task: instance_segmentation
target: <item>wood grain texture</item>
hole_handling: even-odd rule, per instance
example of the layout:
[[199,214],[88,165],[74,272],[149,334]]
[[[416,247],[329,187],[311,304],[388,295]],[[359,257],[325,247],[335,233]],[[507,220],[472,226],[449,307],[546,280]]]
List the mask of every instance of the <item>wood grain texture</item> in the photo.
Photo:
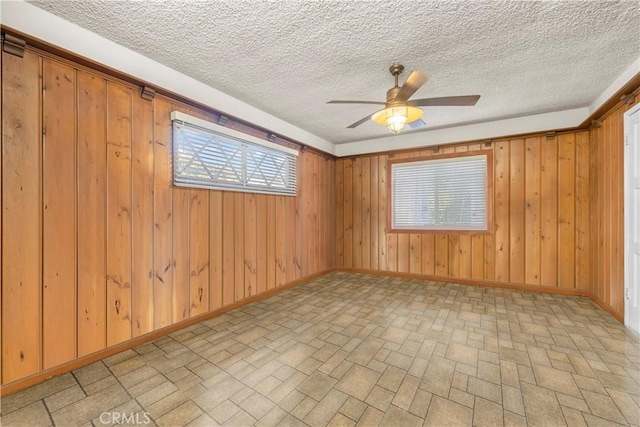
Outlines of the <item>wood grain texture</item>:
[[[601,119],[600,123],[589,130],[589,170],[589,200],[590,214],[588,228],[590,232],[588,238],[584,235],[585,220],[578,210],[578,206],[584,206],[585,190],[583,183],[576,184],[576,287],[581,287],[586,275],[590,277],[589,288],[602,304],[621,316],[624,316],[624,281],[623,277],[624,255],[624,222],[623,203],[624,199],[623,170],[624,152],[623,115],[632,105],[619,103]],[[581,149],[585,145],[584,136],[576,134],[576,174],[582,176],[586,173],[584,156]],[[589,259],[589,269],[585,268],[584,259]],[[640,100],[636,94],[635,103]],[[588,241],[588,250],[584,250]]]
[[576,155],[575,200],[575,270],[575,289],[590,289],[590,278],[591,274],[590,255],[590,187],[590,160],[589,131],[576,133],[576,147],[575,151]]
[[[2,65],[2,294],[2,381],[4,385],[49,368],[66,366],[81,357],[115,348],[164,328],[250,299],[324,270],[334,264],[336,161],[311,151],[303,151],[298,159],[299,183],[296,197],[175,187],[172,178],[172,111],[177,110],[214,122],[217,114],[200,110],[159,94],[151,101],[140,99],[138,88],[72,64],[41,57],[29,51],[23,59],[4,55]],[[232,127],[267,138],[255,129],[231,123]]]
[[568,134],[560,135],[558,139],[558,282],[559,286],[567,288],[575,288],[575,133]]
[[209,292],[210,286],[209,228],[210,224],[208,191],[200,189],[189,189],[189,201],[190,205],[188,222],[189,226],[189,292],[190,299],[189,310],[189,318],[197,315],[208,312],[210,308],[209,304],[210,302]]
[[44,124],[43,149],[45,153],[43,160],[43,203],[44,207],[43,228],[43,368],[49,368],[73,359],[76,354],[76,270],[77,266],[76,245],[76,139],[75,135],[76,121],[76,73],[74,68],[46,59],[43,63],[43,106]]
[[558,282],[557,272],[558,256],[557,233],[558,227],[558,144],[557,137],[546,138],[541,141],[541,257],[541,261],[540,284],[544,286],[557,286]]
[[209,284],[210,310],[219,309],[223,304],[223,209],[222,205],[223,195],[222,191],[209,191],[209,208],[210,214],[209,233],[209,257],[210,271]]
[[132,256],[131,150],[131,128],[132,118],[131,101],[132,91],[117,84],[107,83],[107,90],[107,251],[106,258],[107,280],[107,346],[118,344],[131,338],[131,290]]
[[[78,122],[78,204],[77,208],[78,228],[78,315],[77,319],[78,337],[78,357],[106,348],[106,266],[105,262],[106,250],[106,132],[106,81],[89,73],[78,72],[78,109],[83,112],[83,119]],[[152,231],[152,216],[150,226]]]
[[41,369],[41,328],[33,326],[41,324],[42,278],[42,198],[41,102],[40,58],[28,51],[21,58],[2,52],[2,242],[2,382],[7,383],[37,372]]
[[169,100],[162,98],[155,98],[154,121],[154,232],[153,240],[154,252],[154,328],[158,329],[172,324],[173,269],[174,265],[173,254],[173,229],[172,174],[170,158],[172,135],[170,116],[172,106]]
[[190,206],[189,195],[190,189],[183,187],[173,187],[172,192],[172,215],[173,219],[172,236],[173,281],[172,294],[172,323],[174,323],[189,318],[190,296],[189,286],[190,276],[190,245],[189,241],[190,215]]
[[510,173],[509,194],[509,250],[510,254],[509,267],[509,281],[513,283],[525,283],[525,246],[526,242],[525,231],[525,143],[523,139],[510,140],[510,151],[509,156],[510,160],[509,175]]
[[526,241],[525,250],[525,282],[529,284],[540,284],[541,235],[541,220],[540,216],[541,210],[540,192],[541,178],[540,137],[532,137],[525,140],[526,159],[525,172],[525,237]]
[[[559,264],[568,262],[574,265],[562,267],[575,279],[566,283],[578,287],[578,280],[590,283],[589,262],[591,255],[591,234],[589,230],[592,192],[590,181],[593,176],[589,141],[586,130],[561,134],[550,138],[540,135],[494,141],[490,144],[464,143],[435,150],[431,148],[339,159],[335,162],[338,169],[337,178],[342,180],[342,185],[336,184],[336,209],[343,209],[335,215],[343,221],[336,238],[336,251],[342,254],[343,268],[360,268],[368,254],[370,269],[403,273],[432,275],[449,278],[474,279],[501,283],[553,287],[560,286]],[[488,233],[422,232],[399,233],[387,231],[388,161],[483,151],[492,153],[492,175],[489,206],[493,214],[493,222]],[[372,232],[366,237],[361,225],[352,233],[353,228],[368,221],[370,230],[378,229],[375,239]],[[563,216],[558,213],[561,194],[565,195],[562,201]],[[360,241],[368,239],[369,251],[365,251]],[[377,176],[371,170],[377,162]],[[372,211],[371,205],[378,205],[377,213]]]
[[154,164],[153,113],[154,101],[148,101],[133,95],[132,154],[132,170],[131,174],[132,184],[132,286],[131,290],[132,336],[134,337],[151,332],[154,328],[154,315],[153,292],[154,285],[153,272],[154,268],[153,261],[153,243],[154,225],[154,185],[153,172]]
[[510,198],[510,145],[508,141],[503,141],[495,144],[495,197],[494,201],[495,211],[495,281],[508,281],[510,276]]
[[244,295],[247,297],[257,294],[257,219],[256,196],[255,194],[248,193],[244,195],[244,237],[245,241],[244,250]]

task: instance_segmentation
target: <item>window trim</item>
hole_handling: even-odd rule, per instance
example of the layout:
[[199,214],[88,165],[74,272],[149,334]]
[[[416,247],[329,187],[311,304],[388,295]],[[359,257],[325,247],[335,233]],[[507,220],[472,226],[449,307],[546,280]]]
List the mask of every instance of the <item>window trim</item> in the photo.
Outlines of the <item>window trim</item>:
[[[185,188],[200,188],[210,190],[214,190],[240,192],[258,194],[266,194],[279,196],[294,197],[298,195],[300,183],[298,165],[299,151],[295,149],[268,141],[257,138],[253,136],[230,128],[224,127],[202,119],[177,111],[172,111],[170,115],[172,127],[172,137],[171,141],[172,147],[172,157],[171,161],[172,175],[172,185]],[[235,141],[244,146],[255,146],[262,147],[267,150],[279,152],[289,157],[294,163],[294,172],[295,185],[292,192],[286,191],[278,191],[271,188],[262,188],[238,186],[234,185],[217,184],[208,185],[191,182],[190,183],[180,182],[176,181],[176,159],[178,147],[175,137],[175,124],[188,126],[218,135],[229,140]],[[245,170],[244,155],[243,156],[243,171]]]
[[[494,234],[494,170],[493,147],[479,150],[443,154],[425,155],[415,157],[407,157],[398,159],[390,158],[387,163],[386,183],[387,199],[386,203],[387,207],[387,217],[386,222],[388,233],[421,234],[446,234],[469,235],[489,235]],[[476,156],[486,155],[487,159],[487,227],[483,230],[466,230],[426,228],[411,229],[399,228],[393,228],[392,181],[392,165],[400,163],[409,163],[425,161]]]

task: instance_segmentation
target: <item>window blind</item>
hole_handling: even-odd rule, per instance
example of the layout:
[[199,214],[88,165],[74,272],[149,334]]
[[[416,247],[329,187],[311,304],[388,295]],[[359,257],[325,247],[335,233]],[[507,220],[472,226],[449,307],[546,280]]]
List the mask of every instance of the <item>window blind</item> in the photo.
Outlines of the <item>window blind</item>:
[[295,195],[297,175],[296,169],[297,151],[292,149],[275,144],[177,112],[172,112],[173,134],[173,179],[175,185],[180,186],[287,195]]
[[391,194],[392,228],[397,229],[487,230],[487,155],[478,155],[411,162],[392,163],[391,168]]

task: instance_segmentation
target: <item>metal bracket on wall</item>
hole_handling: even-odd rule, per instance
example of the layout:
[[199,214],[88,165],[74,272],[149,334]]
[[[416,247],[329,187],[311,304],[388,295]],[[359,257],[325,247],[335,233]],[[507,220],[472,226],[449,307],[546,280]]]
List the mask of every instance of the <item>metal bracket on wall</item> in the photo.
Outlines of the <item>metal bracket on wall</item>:
[[26,42],[24,39],[5,33],[3,36],[3,51],[16,56],[20,57],[24,57],[24,53]]
[[487,140],[489,141],[485,141],[484,144],[485,147],[491,147],[493,143],[493,140]]
[[598,128],[602,126],[602,122],[599,120],[593,120],[591,123],[591,127],[596,128]]
[[220,115],[218,119],[217,124],[223,126],[228,122],[228,117],[223,115]]
[[276,135],[272,133],[268,133],[268,134],[267,138],[269,142],[275,142],[276,140]]
[[620,100],[624,102],[625,104],[629,105],[633,104],[635,100],[635,96],[632,94],[623,94],[620,98]]
[[549,140],[554,139],[556,137],[556,133],[555,131],[551,131],[546,133],[546,139]]
[[150,101],[154,99],[155,95],[155,90],[148,86],[143,86],[142,90],[140,95],[142,99]]

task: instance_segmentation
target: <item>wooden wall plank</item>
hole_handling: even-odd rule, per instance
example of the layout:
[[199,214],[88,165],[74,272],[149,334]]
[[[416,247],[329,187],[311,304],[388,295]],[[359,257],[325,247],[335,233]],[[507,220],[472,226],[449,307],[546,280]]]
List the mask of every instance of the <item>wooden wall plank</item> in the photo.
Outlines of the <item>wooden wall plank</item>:
[[323,263],[323,250],[324,246],[322,240],[324,224],[322,220],[323,203],[324,201],[321,181],[323,184],[323,170],[324,158],[314,153],[313,155],[314,159],[314,204],[315,208],[314,217],[314,261],[314,272],[320,271]]
[[131,102],[131,90],[109,82],[107,88],[107,247],[106,261],[107,275],[107,346],[111,346],[127,340],[131,338],[131,277],[132,267],[131,218],[131,123],[132,119]]
[[371,265],[371,239],[370,235],[371,231],[371,161],[370,157],[363,157],[361,167],[361,185],[360,189],[361,193],[361,213],[360,215],[361,221],[359,221],[361,225],[361,268],[369,269]]
[[495,144],[495,175],[494,179],[495,185],[494,190],[495,210],[495,280],[505,282],[510,280],[510,217],[510,145],[508,141],[502,141]]
[[209,228],[210,224],[208,191],[200,189],[189,189],[190,204],[189,215],[189,267],[190,272],[189,277],[190,311],[188,316],[192,317],[209,311],[210,262],[209,255]]
[[336,167],[336,176],[335,193],[336,197],[335,222],[335,261],[336,265],[340,266],[344,265],[344,203],[344,167],[345,159],[338,159],[335,161]]
[[[328,228],[327,228],[324,240],[327,244],[328,250],[328,256],[326,268],[333,268],[335,265],[335,257],[336,249],[334,243],[334,239],[336,226],[335,221],[336,199],[336,187],[335,183],[336,177],[336,163],[335,159],[327,158],[326,163],[328,165],[329,183],[331,185],[326,186],[328,205],[325,207],[328,220]],[[377,231],[377,225],[376,227],[376,233]]]
[[439,276],[447,276],[449,271],[448,262],[449,264],[449,253],[448,255],[449,248],[448,235],[444,234],[439,234],[435,236],[435,262],[434,266],[435,274]]
[[[296,247],[297,235],[298,235],[297,228],[299,224],[299,220],[297,216],[297,203],[295,197],[285,197],[287,217],[286,215],[288,226],[286,236],[287,236],[286,249],[287,267],[286,271],[287,275],[287,283],[296,280],[296,278],[300,277],[300,271],[297,267]],[[322,241],[326,252],[327,244],[326,238],[323,234]]]
[[[295,258],[294,263],[297,278],[306,277],[306,272],[304,269],[305,263],[304,240],[303,233],[304,235],[303,227],[305,216],[305,210],[306,208],[303,188],[305,184],[302,178],[303,176],[298,166],[297,177],[297,194],[295,198],[295,215],[294,219],[295,245],[295,250],[294,254]],[[258,211],[261,216],[266,206],[261,208],[258,204]],[[298,161],[299,166],[302,162],[301,160],[299,156]],[[337,211],[333,213],[337,215]],[[265,228],[267,223],[264,224]]]
[[576,233],[575,248],[576,252],[575,257],[575,280],[576,288],[590,290],[590,226],[589,222],[590,202],[590,160],[589,131],[576,133],[576,164],[575,183],[576,187],[575,200],[575,229]]
[[460,236],[456,234],[450,234],[452,235],[447,235],[449,247],[448,250],[448,264],[447,275],[451,277],[460,277]]
[[[132,336],[136,337],[154,330],[153,283],[153,270],[154,198],[153,167],[154,161],[153,118],[153,101],[148,101],[134,95],[132,100],[133,110],[132,137],[132,169],[131,173],[132,185],[132,277],[131,292]],[[88,193],[79,189],[79,195]],[[79,339],[83,336],[79,330]],[[79,162],[79,168],[83,163]]]
[[509,170],[510,174],[509,193],[509,248],[510,252],[509,269],[509,281],[513,283],[519,283],[521,284],[525,282],[525,143],[523,139],[510,140],[510,165]]
[[44,117],[43,198],[44,207],[43,228],[43,333],[43,369],[49,368],[74,359],[76,355],[76,270],[77,266],[76,227],[76,115],[76,73],[73,68],[51,60],[44,60],[43,65],[44,94],[43,113]]
[[378,233],[379,227],[379,193],[378,189],[379,183],[379,156],[372,156],[370,159],[370,202],[369,206],[370,212],[369,234],[370,238],[370,259],[369,264],[371,269],[379,269],[379,237]]
[[[344,248],[343,255],[345,267],[354,267],[353,258],[353,177],[353,160],[350,158],[344,160],[343,164],[344,168]],[[384,241],[386,242],[386,237]]]
[[558,282],[557,272],[558,254],[557,236],[558,204],[558,144],[557,137],[542,139],[541,144],[541,218],[542,222],[541,235],[541,264],[540,283],[544,286],[557,286]]
[[[314,164],[311,151],[304,151],[302,158],[302,179],[305,190],[301,192],[303,211],[302,217],[307,228],[313,227],[313,212]],[[313,232],[308,230],[302,236],[302,254],[303,262],[302,267],[303,271],[303,275],[311,274],[314,268],[313,263],[313,250],[312,245],[313,239]]]
[[[234,251],[232,255],[234,258],[234,286],[235,290],[234,297],[235,302],[239,301],[245,298],[245,266],[244,259],[245,233],[243,216],[244,218],[244,193],[237,192],[233,194],[233,210],[235,218],[234,227]],[[225,246],[225,252],[227,249]]]
[[380,155],[378,158],[378,268],[385,271],[388,267],[387,244],[387,224],[388,220],[387,205],[387,179],[388,155]]
[[459,277],[467,278],[471,278],[471,269],[472,265],[471,260],[471,235],[465,234],[459,236]]
[[397,271],[399,272],[408,273],[410,270],[410,235],[406,233],[395,233],[397,237]]
[[172,231],[173,253],[172,257],[173,261],[172,316],[172,324],[189,318],[190,306],[189,278],[190,272],[190,252],[189,235],[190,205],[189,188],[183,187],[173,187],[172,192],[172,200],[173,224]]
[[[78,229],[78,326],[78,357],[106,348],[106,267],[105,263],[106,249],[105,217],[106,203],[106,80],[85,72],[78,72],[78,109],[83,112],[82,119],[77,122],[78,142],[78,203],[77,207]],[[148,225],[153,229],[153,216]],[[147,326],[143,320],[141,328]],[[153,328],[153,317],[150,326]],[[152,299],[149,305],[154,304]]]
[[209,210],[210,214],[209,237],[209,263],[210,267],[209,290],[210,301],[209,306],[211,310],[221,308],[223,303],[223,222],[222,191],[217,190],[209,191]]
[[235,202],[235,196],[233,192],[227,191],[222,191],[223,218],[222,236],[223,260],[223,272],[222,276],[223,290],[223,306],[231,304],[235,302],[235,263],[234,258],[236,253],[235,246],[236,241],[235,236],[236,221]]
[[244,294],[246,298],[257,294],[257,218],[258,214],[256,200],[256,195],[251,193],[246,193],[244,196],[244,242]]
[[7,383],[37,372],[41,369],[42,279],[42,196],[41,103],[40,58],[27,50],[23,58],[2,52],[2,267],[2,382]]
[[611,215],[611,230],[610,261],[611,265],[610,286],[611,304],[618,312],[624,312],[624,283],[623,272],[624,254],[622,229],[623,229],[624,216],[619,214],[624,211],[624,180],[623,182],[624,175],[618,172],[624,170],[624,164],[623,160],[624,152],[624,145],[619,143],[624,140],[623,131],[623,115],[626,110],[626,105],[611,115],[610,119],[611,123],[610,144],[611,152],[609,172],[611,176],[611,184],[610,191],[611,203],[609,207]]
[[600,269],[599,262],[599,220],[600,212],[598,204],[600,200],[599,193],[599,188],[597,178],[599,177],[598,168],[598,148],[597,127],[592,127],[589,132],[589,231],[589,257],[590,271],[589,290],[596,296],[600,298],[599,289],[599,273]]
[[484,236],[480,235],[472,235],[471,238],[471,276],[472,278],[481,280],[484,279]]
[[256,293],[261,293],[267,290],[267,229],[271,226],[267,221],[267,198],[271,197],[264,194],[256,194],[256,215],[257,213],[256,223]]
[[413,233],[409,235],[409,272],[419,274],[422,272],[422,235]]
[[575,133],[560,135],[558,139],[558,287],[575,288],[575,282]]
[[532,285],[540,285],[541,236],[540,234],[541,226],[540,216],[541,212],[540,192],[541,170],[540,137],[534,137],[525,139],[525,202],[526,206],[525,213],[525,283]]
[[432,234],[422,234],[421,245],[422,243],[421,254],[422,260],[421,265],[422,273],[425,274],[431,275],[435,274],[435,236]]
[[[286,202],[284,196],[276,196],[275,205],[275,236],[276,240],[275,249],[275,261],[276,265],[275,274],[275,278],[276,288],[286,283],[287,279],[286,280],[287,275],[286,270],[287,266],[286,247],[286,229],[287,225],[286,218]],[[311,273],[315,267],[317,260],[313,260]],[[311,244],[315,243],[315,239],[313,239]]]
[[362,169],[363,157],[357,157],[353,163],[353,182],[352,195],[353,221],[352,225],[353,233],[353,267],[358,268],[363,268],[363,250],[362,231],[363,227],[362,208],[362,199],[363,189],[362,184],[363,178]]
[[[266,205],[266,213],[267,223],[269,226],[267,229],[267,237],[266,241],[267,249],[266,253],[267,273],[266,290],[274,289],[276,286],[276,271],[277,267],[276,260],[276,198],[275,196],[267,196]],[[307,260],[303,265],[303,271],[305,274],[309,274]]]
[[154,228],[154,286],[153,290],[154,298],[154,330],[168,326],[172,323],[173,266],[173,242],[172,181],[171,148],[172,134],[170,116],[172,105],[167,99],[156,97],[154,101]]

